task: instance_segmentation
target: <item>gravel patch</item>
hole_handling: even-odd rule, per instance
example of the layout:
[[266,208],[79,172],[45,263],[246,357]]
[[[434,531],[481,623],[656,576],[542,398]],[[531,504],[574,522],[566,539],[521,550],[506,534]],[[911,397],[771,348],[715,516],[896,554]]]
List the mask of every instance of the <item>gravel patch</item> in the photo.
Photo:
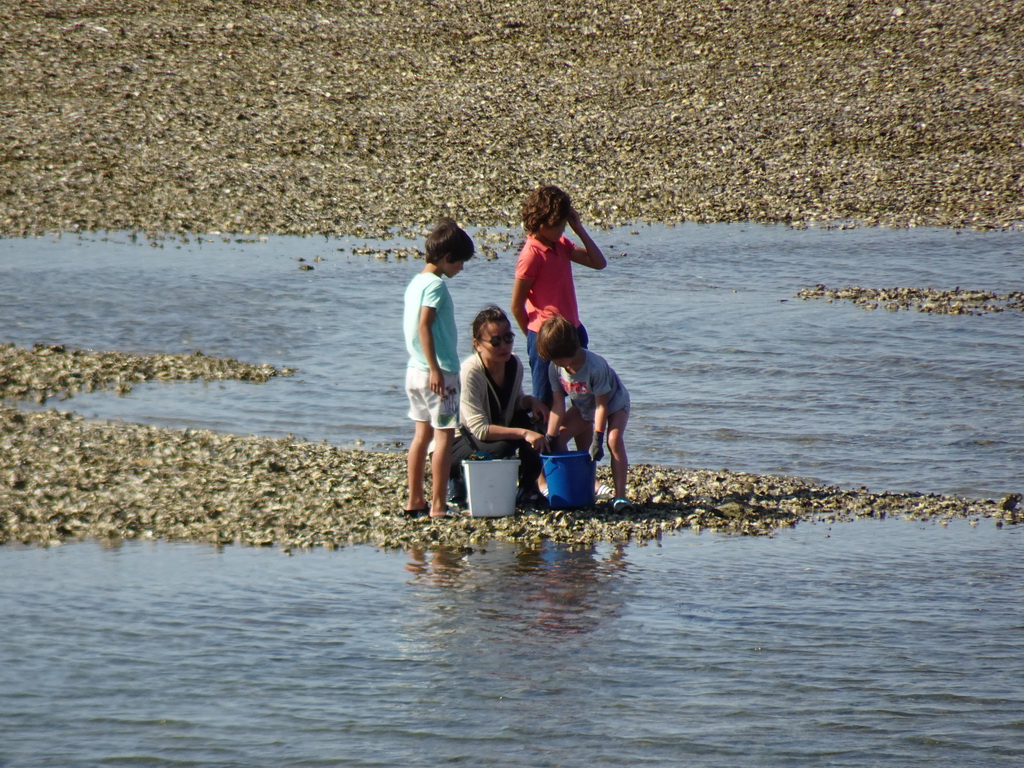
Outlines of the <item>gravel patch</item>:
[[799,290],[795,297],[806,300],[821,299],[830,302],[837,300],[849,301],[866,310],[873,310],[882,307],[890,311],[911,310],[933,314],[964,315],[981,315],[1007,311],[1024,313],[1024,292],[1017,291],[1004,294],[984,290],[893,287],[889,288],[867,288],[859,286],[831,288],[819,283],[816,287]]

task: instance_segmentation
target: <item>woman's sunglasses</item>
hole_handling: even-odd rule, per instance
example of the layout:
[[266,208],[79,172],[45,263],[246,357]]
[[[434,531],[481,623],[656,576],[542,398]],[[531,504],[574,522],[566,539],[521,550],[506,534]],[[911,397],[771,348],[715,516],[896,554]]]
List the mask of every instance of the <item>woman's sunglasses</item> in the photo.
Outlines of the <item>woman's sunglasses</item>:
[[502,343],[511,344],[514,342],[515,336],[513,332],[508,332],[502,335],[490,337],[489,342],[493,347],[499,347]]

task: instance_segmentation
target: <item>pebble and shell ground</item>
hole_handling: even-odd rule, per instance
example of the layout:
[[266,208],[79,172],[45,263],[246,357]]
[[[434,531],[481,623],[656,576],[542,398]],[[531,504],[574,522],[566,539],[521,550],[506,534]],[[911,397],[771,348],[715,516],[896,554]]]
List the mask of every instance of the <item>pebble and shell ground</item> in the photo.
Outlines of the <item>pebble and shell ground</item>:
[[[199,540],[222,544],[276,545],[286,550],[365,543],[387,548],[440,545],[474,548],[496,539],[534,544],[543,539],[582,545],[611,541],[649,541],[680,529],[712,530],[761,535],[801,521],[896,516],[934,520],[991,518],[998,525],[1024,520],[1019,494],[996,500],[975,500],[937,495],[875,493],[816,485],[798,478],[638,465],[630,467],[629,484],[635,510],[616,515],[605,502],[580,510],[525,510],[504,519],[408,519],[400,514],[405,498],[405,454],[341,449],[322,443],[136,425],[88,422],[73,413],[54,410],[29,413],[2,406],[0,416],[0,541],[50,545],[74,538]],[[288,372],[200,355],[141,356],[39,345],[31,350],[0,345],[0,399],[71,397],[77,390],[110,388],[125,392],[130,383],[152,378],[219,379],[233,376],[260,382]],[[598,477],[609,481],[607,465],[602,467]]]
[[103,229],[154,231],[357,234],[454,215],[461,224],[518,226],[520,200],[537,183],[557,183],[570,191],[587,223],[608,225],[636,221],[852,222],[871,225],[1006,228],[1024,223],[1024,36],[1018,0],[954,3],[794,0],[731,3],[706,0],[567,0],[553,7],[492,0],[412,0],[163,2],[50,0],[0,4],[0,232],[10,234]]

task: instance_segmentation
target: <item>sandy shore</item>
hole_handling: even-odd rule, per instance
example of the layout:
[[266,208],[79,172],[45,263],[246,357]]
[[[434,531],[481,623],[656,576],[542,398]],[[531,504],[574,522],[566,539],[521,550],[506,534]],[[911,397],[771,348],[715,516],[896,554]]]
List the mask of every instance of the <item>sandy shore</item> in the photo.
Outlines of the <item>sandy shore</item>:
[[852,222],[883,225],[1004,228],[1024,222],[1024,42],[1016,0],[933,4],[780,0],[767,3],[569,0],[539,18],[535,5],[503,2],[253,3],[56,2],[4,4],[0,16],[0,230],[9,235],[55,230],[131,229],[159,232],[366,233],[452,214],[463,224],[516,226],[523,193],[541,182],[557,182],[572,192],[588,222],[661,221]]
[[[604,541],[648,541],[679,530],[710,530],[761,535],[804,521],[840,521],[863,517],[905,517],[943,521],[953,518],[990,519],[998,525],[1021,523],[1024,513],[1017,494],[997,501],[931,495],[875,493],[824,486],[796,478],[704,470],[684,470],[645,465],[631,466],[628,486],[637,509],[628,514],[614,514],[607,504],[571,511],[522,510],[515,516],[497,519],[407,519],[399,513],[404,505],[405,457],[402,453],[343,450],[324,443],[86,421],[73,413],[51,410],[31,413],[0,406],[0,542],[50,545],[87,536],[114,540],[152,538],[302,548],[363,543],[392,548],[441,544],[472,549],[494,539],[530,543],[546,539],[581,545]],[[66,398],[83,389],[124,389],[126,383],[155,378],[223,378],[233,376],[259,381],[286,372],[203,356],[138,356],[39,346],[31,350],[0,344],[0,400]],[[598,473],[608,481],[607,464]]]

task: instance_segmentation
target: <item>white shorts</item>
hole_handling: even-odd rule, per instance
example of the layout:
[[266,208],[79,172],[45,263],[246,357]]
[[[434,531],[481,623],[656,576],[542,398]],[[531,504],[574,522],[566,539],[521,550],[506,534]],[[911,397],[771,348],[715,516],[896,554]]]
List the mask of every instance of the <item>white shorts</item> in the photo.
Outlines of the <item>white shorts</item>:
[[445,395],[443,399],[431,390],[429,384],[429,372],[407,367],[406,390],[410,403],[408,417],[414,421],[428,422],[436,429],[453,429],[457,426],[459,413],[460,381],[459,374],[444,372]]

